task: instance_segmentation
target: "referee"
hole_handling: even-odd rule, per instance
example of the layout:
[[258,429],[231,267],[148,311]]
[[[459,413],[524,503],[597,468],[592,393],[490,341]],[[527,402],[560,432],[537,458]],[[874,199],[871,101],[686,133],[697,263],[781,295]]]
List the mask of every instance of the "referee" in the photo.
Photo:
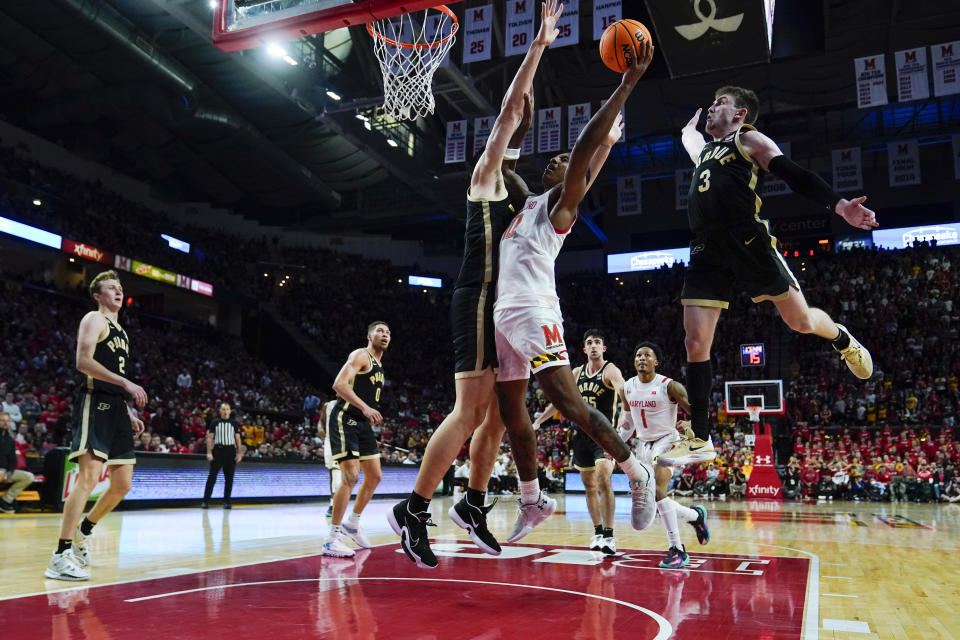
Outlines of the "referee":
[[201,508],[207,508],[218,473],[222,467],[225,481],[223,509],[231,509],[230,497],[231,495],[235,466],[242,459],[240,428],[231,418],[231,405],[225,402],[219,406],[219,417],[213,418],[208,421],[206,439],[207,459],[211,462],[210,469],[206,484]]

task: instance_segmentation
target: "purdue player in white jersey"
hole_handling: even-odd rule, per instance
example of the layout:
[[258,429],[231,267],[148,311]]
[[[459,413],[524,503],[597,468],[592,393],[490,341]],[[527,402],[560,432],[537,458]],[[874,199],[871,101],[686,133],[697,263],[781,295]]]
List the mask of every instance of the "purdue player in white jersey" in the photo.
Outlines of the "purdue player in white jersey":
[[323,449],[325,466],[329,469],[330,480],[331,502],[325,515],[326,518],[332,518],[333,512],[333,506],[332,497],[336,492],[340,485],[342,477],[338,462],[333,459],[333,454],[330,442],[329,431],[329,421],[337,401],[338,400],[334,399],[324,404],[321,411],[320,423],[320,435],[324,441]]
[[612,142],[621,137],[619,115],[624,103],[652,60],[653,46],[646,41],[631,60],[618,88],[585,127],[571,152],[551,159],[543,175],[544,194],[528,197],[525,208],[514,217],[500,242],[500,274],[494,311],[494,321],[497,356],[500,365],[496,385],[498,405],[509,435],[520,478],[519,514],[507,542],[519,540],[552,513],[556,502],[539,492],[535,457],[536,439],[524,402],[531,372],[546,396],[564,416],[574,422],[615,459],[630,479],[633,496],[632,525],[639,530],[649,526],[655,516],[652,467],[638,463],[605,416],[582,400],[572,375],[563,336],[562,321],[554,278],[554,262],[577,217],[577,209],[595,176],[596,159],[605,160]]
[[[661,349],[652,342],[641,342],[634,348],[634,363],[637,375],[627,380],[619,391],[623,410],[619,428],[620,437],[626,442],[635,434],[638,440],[635,450],[638,459],[649,464],[655,464],[659,456],[669,451],[680,438],[677,420],[678,406],[689,414],[690,408],[685,387],[676,381],[655,372],[661,358]],[[680,539],[677,522],[679,517],[693,526],[700,544],[709,543],[709,533],[706,523],[706,511],[703,506],[685,507],[667,497],[666,489],[671,475],[670,466],[656,465],[655,470],[657,507],[671,547],[659,566],[663,568],[679,569],[687,565],[690,559]],[[689,422],[684,426],[689,430]]]

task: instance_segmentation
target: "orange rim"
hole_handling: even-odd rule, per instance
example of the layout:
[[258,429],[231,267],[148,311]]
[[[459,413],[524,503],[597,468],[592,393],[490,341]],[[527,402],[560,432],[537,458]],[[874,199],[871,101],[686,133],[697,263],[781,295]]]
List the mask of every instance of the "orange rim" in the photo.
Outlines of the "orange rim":
[[391,46],[398,47],[410,50],[415,49],[420,50],[434,48],[447,43],[458,32],[458,21],[456,16],[451,9],[445,5],[440,5],[432,8],[447,15],[453,22],[451,32],[448,36],[444,38],[431,43],[424,43],[418,44],[399,42],[389,38],[373,28],[373,22],[366,25],[368,33],[373,37],[378,38]]

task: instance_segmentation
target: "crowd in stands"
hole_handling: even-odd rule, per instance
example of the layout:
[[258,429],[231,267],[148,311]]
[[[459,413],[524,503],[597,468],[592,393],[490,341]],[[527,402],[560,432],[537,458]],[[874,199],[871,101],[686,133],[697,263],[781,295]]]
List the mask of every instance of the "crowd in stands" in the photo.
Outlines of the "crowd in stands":
[[[859,448],[828,450],[845,440],[832,432],[869,433],[871,443],[884,432],[914,434],[919,442],[954,442],[959,403],[957,377],[960,354],[960,311],[952,300],[960,282],[957,248],[921,246],[903,251],[857,250],[834,254],[822,253],[791,264],[809,301],[846,325],[874,353],[875,377],[864,383],[853,378],[825,339],[791,333],[769,304],[754,305],[742,294],[722,316],[715,337],[712,415],[715,441],[724,443],[722,460],[675,477],[676,490],[735,495],[750,470],[750,451],[735,438],[740,429],[723,411],[723,381],[748,378],[784,377],[788,412],[780,422],[800,432],[823,433],[824,456],[805,448],[787,468],[786,475],[817,469],[817,492],[832,487],[836,496],[856,496],[860,486],[884,485],[883,496],[911,495],[911,469],[921,485],[931,465],[942,480],[933,495],[947,496],[953,470],[928,452],[924,461],[863,454]],[[351,350],[364,345],[366,324],[376,319],[390,323],[394,339],[383,360],[387,377],[379,435],[387,461],[407,463],[420,457],[429,438],[454,403],[448,311],[450,290],[410,288],[388,262],[325,250],[286,247],[265,239],[255,242],[179,222],[120,197],[98,184],[81,181],[33,162],[0,145],[0,204],[6,215],[74,238],[254,295],[277,309],[334,361],[343,361]],[[120,316],[132,336],[138,380],[152,396],[144,417],[149,432],[139,445],[143,450],[202,451],[204,420],[222,399],[238,404],[248,456],[318,460],[323,457],[317,430],[319,403],[304,404],[304,398],[330,399],[329,385],[318,389],[247,354],[240,342],[213,331],[156,319],[132,309]],[[28,289],[13,291],[9,280],[0,307],[4,322],[0,334],[0,397],[11,392],[26,421],[19,436],[39,451],[67,442],[72,409],[74,329],[91,302],[77,291],[55,295]],[[580,362],[580,337],[587,328],[600,327],[606,336],[607,355],[628,377],[633,374],[631,348],[642,339],[657,342],[665,353],[658,372],[683,381],[685,357],[679,297],[683,267],[621,275],[585,274],[557,279],[572,363]],[[553,472],[569,465],[568,425],[550,423],[538,432],[540,464]],[[748,340],[777,346],[766,369],[743,371],[736,346]],[[267,255],[279,263],[305,266],[284,288],[262,273],[250,255]],[[189,255],[172,251],[152,238],[162,232],[184,237],[196,248]],[[542,393],[532,384],[527,404],[533,416],[547,404]],[[890,464],[904,482],[882,480]],[[812,495],[813,483],[801,481],[797,495]],[[835,484],[838,466],[847,473],[846,483]],[[822,486],[828,470],[832,485]],[[41,207],[31,202],[43,193]]]

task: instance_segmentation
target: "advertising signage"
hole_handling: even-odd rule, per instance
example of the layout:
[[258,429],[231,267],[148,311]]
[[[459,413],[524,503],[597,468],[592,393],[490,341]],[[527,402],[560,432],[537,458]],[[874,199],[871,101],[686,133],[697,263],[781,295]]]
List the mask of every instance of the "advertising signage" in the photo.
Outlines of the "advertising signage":
[[958,239],[960,232],[960,223],[946,223],[942,224],[875,230],[872,233],[873,244],[879,248],[888,249],[902,249],[912,247],[914,241],[929,241],[936,240],[937,246],[954,245],[959,244]]
[[109,265],[114,265],[114,257],[112,253],[99,249],[88,244],[77,242],[67,238],[62,238],[61,250],[72,255],[91,261]]
[[664,266],[671,266],[678,262],[684,264],[689,263],[690,253],[689,247],[663,249],[650,251],[613,254],[607,255],[607,270],[608,274],[651,270],[660,268]]
[[130,271],[143,277],[177,286],[177,274],[133,259],[131,263]]

